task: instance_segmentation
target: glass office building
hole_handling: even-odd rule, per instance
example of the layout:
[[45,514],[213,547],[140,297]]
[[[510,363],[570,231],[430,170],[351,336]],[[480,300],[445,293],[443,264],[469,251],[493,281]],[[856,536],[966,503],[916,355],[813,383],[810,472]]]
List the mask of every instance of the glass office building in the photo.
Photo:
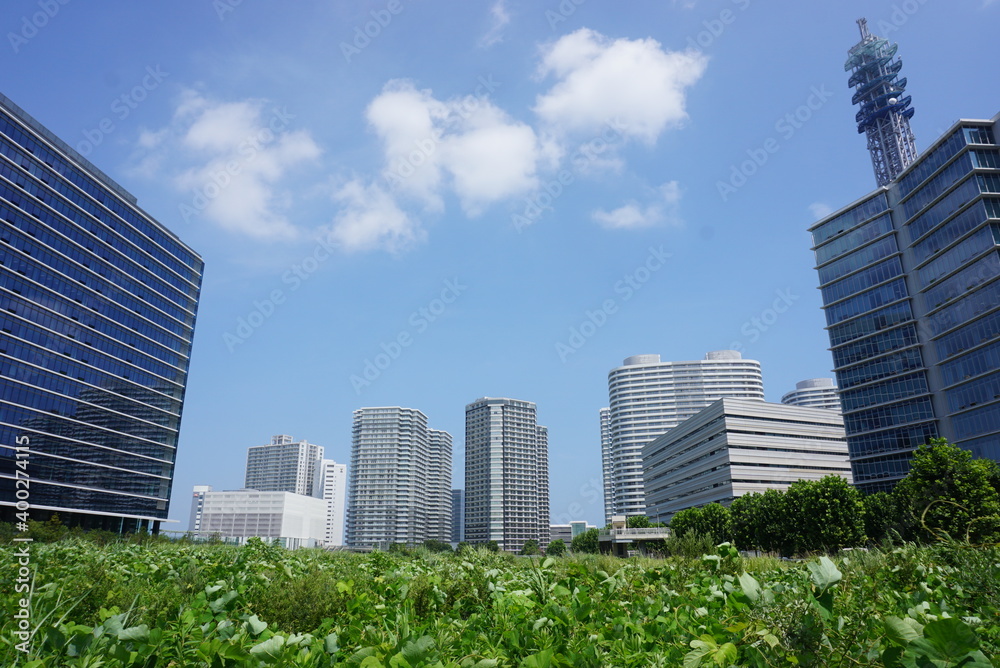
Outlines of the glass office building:
[[913,450],[933,437],[944,437],[979,456],[1000,460],[1000,151],[996,140],[1000,115],[991,120],[960,120],[889,184],[816,223],[811,230],[855,483],[867,492],[889,489],[908,472]]
[[[0,521],[15,520],[18,474],[30,476],[29,501],[31,519],[43,520],[56,513],[64,523],[118,531],[157,530],[168,513],[176,450],[203,267],[200,256],[137,206],[136,199],[6,98],[0,95]],[[14,447],[27,443],[19,461]]]

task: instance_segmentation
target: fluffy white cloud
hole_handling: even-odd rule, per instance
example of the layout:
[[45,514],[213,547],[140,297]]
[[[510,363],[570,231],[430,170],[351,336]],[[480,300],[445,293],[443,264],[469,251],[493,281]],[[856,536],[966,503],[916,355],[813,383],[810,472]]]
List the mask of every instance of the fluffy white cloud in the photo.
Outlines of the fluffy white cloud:
[[[293,168],[318,158],[321,152],[307,131],[288,129],[293,116],[283,109],[271,109],[261,100],[246,100],[238,102],[216,102],[193,91],[185,91],[168,127],[157,131],[143,131],[139,137],[136,171],[147,176],[154,176],[166,169],[175,186],[191,198],[180,204],[180,214],[186,220],[205,218],[230,231],[261,239],[292,239],[300,233],[285,215],[288,197],[281,189],[281,182]],[[183,155],[172,155],[168,147],[183,148]],[[167,163],[182,167],[164,168]]]
[[556,131],[592,133],[599,131],[606,122],[616,118],[624,127],[625,135],[652,144],[666,127],[680,125],[686,118],[686,89],[697,81],[705,70],[707,59],[697,51],[667,52],[653,39],[610,39],[590,29],[581,29],[563,37],[543,50],[539,73],[541,77],[552,76],[558,80],[548,92],[538,97],[534,109],[543,122]]
[[479,41],[479,47],[488,48],[503,41],[503,30],[510,22],[510,17],[506,5],[506,0],[496,0],[490,10],[491,26],[489,30]]
[[466,213],[471,216],[479,215],[489,204],[530,191],[537,186],[536,170],[540,160],[550,160],[553,149],[538,138],[530,126],[513,120],[484,96],[470,96],[443,101],[435,98],[430,90],[417,90],[410,81],[395,80],[389,82],[368,107],[367,120],[382,142],[385,160],[383,176],[390,190],[416,198],[430,209],[441,209],[443,188],[451,188],[458,197]]
[[334,193],[334,199],[343,207],[326,233],[329,240],[348,252],[382,249],[394,253],[399,253],[424,240],[425,236],[418,223],[399,207],[392,196],[377,184],[366,184],[356,178],[341,187]]
[[609,229],[636,229],[650,227],[660,224],[678,225],[683,224],[678,214],[678,207],[681,197],[681,191],[677,181],[670,181],[657,188],[654,202],[644,205],[633,200],[618,208],[610,211],[598,209],[592,213],[592,218],[602,226]]

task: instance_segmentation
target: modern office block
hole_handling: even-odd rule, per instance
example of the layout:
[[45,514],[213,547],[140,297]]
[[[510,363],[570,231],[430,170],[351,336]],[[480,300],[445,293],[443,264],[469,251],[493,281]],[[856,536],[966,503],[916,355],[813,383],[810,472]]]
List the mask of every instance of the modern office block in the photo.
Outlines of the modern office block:
[[465,536],[465,540],[472,543],[496,542],[503,551],[519,552],[527,540],[537,540],[543,551],[549,540],[548,428],[537,425],[537,412],[535,403],[506,398],[482,398],[466,406]]
[[4,96],[0,95],[0,521],[14,522],[16,509],[17,446],[25,447],[30,485],[30,519],[43,521],[55,513],[64,523],[121,532],[156,531],[168,514],[178,437],[203,269],[201,257],[137,205],[136,199]]
[[248,448],[244,488],[262,491],[286,491],[303,495],[312,495],[314,491],[314,480],[317,464],[323,459],[324,451],[323,447],[311,444],[304,440],[296,442],[290,435],[274,435],[271,440],[270,444]]
[[312,496],[323,499],[327,504],[326,532],[324,538],[324,545],[329,546],[344,546],[344,526],[346,507],[347,479],[347,467],[332,460],[322,459],[317,462],[314,476]]
[[561,540],[569,547],[573,539],[588,530],[598,528],[588,524],[586,521],[574,521],[567,524],[557,525],[550,525],[549,542],[557,540]]
[[980,457],[1000,458],[1000,160],[998,116],[990,120],[959,120],[893,181],[810,227],[856,485],[866,491],[888,490],[908,472],[913,450],[933,437],[944,437]]
[[458,543],[464,541],[464,491],[460,489],[453,489],[451,499],[452,518],[451,531],[451,543]]
[[397,407],[358,408],[354,413],[352,448],[349,477],[347,524],[347,545],[355,547],[385,547],[394,543],[415,545],[431,539],[449,543],[451,536],[451,467],[452,437],[447,432],[429,429],[426,416],[419,410]]
[[806,407],[825,408],[839,411],[841,408],[836,386],[832,378],[817,378],[796,382],[796,389],[783,395],[780,403]]
[[642,449],[647,444],[720,398],[727,397],[764,400],[760,362],[742,359],[740,352],[728,351],[709,352],[703,361],[661,362],[659,355],[635,355],[624,360],[623,366],[611,370],[609,374],[610,422],[607,463],[605,467],[605,489],[611,488],[612,507],[606,507],[606,522],[610,523],[612,515],[638,516],[647,513],[643,477]]
[[326,534],[327,516],[327,504],[323,499],[286,492],[263,492],[256,490],[238,490],[236,491],[204,492],[202,511],[200,537],[215,536],[241,543],[252,537],[257,537],[268,540],[278,539],[287,549],[322,546]]
[[819,408],[808,408],[750,400],[725,398],[717,401],[643,448],[644,479],[648,516],[652,522],[667,522],[677,511],[716,502],[728,505],[735,497],[772,488],[781,489],[800,479],[817,480],[829,474],[839,475],[852,481],[842,417],[838,412]]
[[190,511],[188,532],[199,532],[201,528],[201,523],[205,493],[213,491],[212,486],[202,485],[197,485],[193,487],[191,511]]

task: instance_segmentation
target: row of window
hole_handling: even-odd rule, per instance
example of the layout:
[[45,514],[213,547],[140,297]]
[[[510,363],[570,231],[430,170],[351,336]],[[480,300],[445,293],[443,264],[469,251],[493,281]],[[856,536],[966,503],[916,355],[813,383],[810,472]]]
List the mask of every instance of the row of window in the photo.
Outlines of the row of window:
[[842,408],[845,413],[875,405],[923,394],[928,392],[928,386],[924,372],[893,379],[872,385],[841,393],[841,400]]
[[[179,414],[181,408],[182,388],[155,377],[133,367],[133,379],[127,381],[89,362],[94,351],[88,349],[82,350],[77,344],[72,352],[51,350],[9,336],[0,336],[0,353],[25,362],[87,382],[94,386],[110,389],[133,399],[166,411]],[[79,355],[83,351],[83,356],[78,361],[72,358],[73,351]],[[148,386],[141,383],[147,382]]]
[[[91,442],[86,443],[75,440],[69,436],[69,430],[59,423],[53,422],[49,426],[66,432],[66,436],[53,436],[50,431],[33,432],[8,424],[0,424],[0,443],[14,444],[17,436],[29,435],[31,439],[31,448],[33,453],[46,454],[61,458],[85,461],[97,465],[113,466],[148,474],[169,477],[173,470],[173,464],[168,461],[138,456],[114,447],[120,444],[122,437],[108,434],[103,441],[95,444]],[[14,450],[0,447],[0,458],[14,459]],[[30,420],[35,423],[34,427],[47,426],[40,423],[47,419],[43,417]],[[7,406],[0,406],[5,420],[8,412]]]
[[848,436],[848,448],[852,458],[864,457],[884,452],[914,449],[938,437],[937,422],[929,422],[922,424],[909,426],[857,436]]
[[818,269],[820,285],[824,285],[841,277],[897,252],[898,248],[894,234],[881,239],[844,257]]
[[[13,207],[18,208],[48,225],[60,233],[70,236],[72,231],[86,229],[87,222],[93,222],[84,213],[67,202],[57,199],[46,200],[42,194],[31,191],[39,188],[23,187],[16,187],[3,180],[0,184],[0,197],[8,201]],[[100,227],[91,225],[92,243],[96,246],[115,249],[116,264],[132,273],[141,273],[148,277],[150,286],[164,292],[163,284],[169,284],[187,296],[193,298],[197,295],[198,287],[172,272],[155,264],[138,248],[122,243],[113,235],[106,231],[102,234],[93,234],[94,230],[103,231]],[[27,186],[34,185],[29,182]]]
[[[135,515],[167,519],[167,502],[165,498],[149,498],[145,496],[134,496],[130,494],[70,487],[36,480],[31,483],[30,493],[32,505],[71,509],[85,508],[94,513]],[[15,498],[15,480],[0,476],[0,494],[5,498]]]
[[930,397],[922,397],[917,399],[897,404],[879,407],[851,414],[844,416],[846,432],[850,434],[872,431],[907,423],[928,420],[934,418]]
[[944,360],[956,354],[997,337],[1000,333],[1000,310],[989,315],[949,334],[936,342],[936,350],[939,360]]
[[832,326],[842,321],[862,314],[908,296],[904,279],[900,278],[891,282],[862,293],[829,307],[825,311],[827,324]]
[[1000,428],[1000,404],[994,404],[978,409],[953,417],[953,423],[956,439],[965,439],[986,434],[996,433]]
[[[94,465],[85,461],[67,461],[54,458],[32,448],[33,452],[29,463],[32,489],[36,481],[45,481],[56,482],[95,489],[102,489],[165,498],[170,494],[170,479],[134,471],[118,470]],[[13,461],[0,459],[0,475],[16,475]]]
[[[902,478],[909,472],[911,463],[909,454],[902,453],[879,458],[857,462],[852,462],[853,478],[855,485],[877,480]],[[867,487],[861,487],[867,492],[873,491]]]
[[932,315],[929,320],[932,336],[936,336],[944,332],[970,320],[978,315],[994,308],[1000,301],[1000,281],[994,281],[988,285],[955,301],[940,311]]
[[866,243],[892,231],[893,226],[890,214],[885,214],[832,241],[819,247],[815,250],[816,264],[821,265],[862,246]]
[[989,345],[966,354],[952,361],[940,365],[944,385],[948,386],[996,369],[1000,369],[1000,341]]
[[[38,298],[28,299],[19,294],[0,292],[0,310],[22,317],[30,322],[92,345],[111,354],[120,353],[120,357],[153,372],[174,377],[187,368],[188,360],[178,353],[173,352],[112,322],[96,317],[92,312],[60,298],[51,297],[40,301],[53,307],[61,308],[63,312],[40,306]],[[18,278],[10,279],[8,274],[1,271],[6,285],[22,292],[31,292],[30,285]]]
[[821,226],[813,230],[813,246],[819,246],[828,240],[856,226],[857,224],[889,209],[884,192],[879,194],[848,211],[828,221]]
[[1000,371],[950,389],[946,392],[950,412],[958,411],[1000,399]]
[[910,218],[948,189],[973,169],[972,161],[966,153],[924,184],[915,194],[900,205],[904,221]]
[[833,349],[834,368],[838,368],[888,352],[913,345],[918,342],[915,325],[909,324],[849,344],[842,347]]
[[194,314],[197,303],[164,283],[160,284],[167,295],[149,288],[146,283],[124,269],[109,256],[107,248],[102,246],[105,256],[92,249],[87,240],[77,241],[74,237],[83,237],[84,233],[74,227],[71,234],[60,234],[19,210],[6,207],[5,219],[10,225],[9,230],[13,234],[16,230],[23,242],[15,246],[19,248],[33,248],[28,242],[34,240],[60,253],[70,260],[90,271],[84,283],[92,286],[95,290],[112,298],[119,303],[134,309],[138,306],[150,305],[169,317],[188,324]]
[[920,288],[924,288],[932,284],[939,278],[957,269],[970,260],[996,245],[1000,244],[1000,225],[995,224],[985,226],[929,263],[918,272]]
[[911,244],[915,242],[965,206],[983,192],[989,191],[982,189],[979,180],[980,176],[971,176],[948,195],[908,223],[906,228]]
[[1000,200],[989,198],[978,201],[946,224],[917,243],[913,247],[916,262],[919,264],[980,225],[988,218],[1000,218]]
[[913,348],[877,358],[847,369],[838,369],[836,373],[839,387],[843,390],[865,383],[922,368],[922,357],[918,348]]
[[913,319],[909,301],[907,300],[842,324],[828,328],[832,347],[839,346],[849,342],[895,326],[899,324]]
[[[148,316],[143,316],[142,312],[128,309],[80,284],[90,273],[67,264],[59,257],[39,247],[36,255],[25,249],[18,252],[0,244],[0,264],[21,275],[30,278],[34,282],[20,281],[18,288],[23,293],[29,291],[34,295],[33,299],[40,303],[48,303],[53,292],[64,303],[75,302],[113,322],[141,333],[146,337],[178,353],[189,347],[193,328],[159,314],[152,313]],[[8,282],[3,286],[13,289]],[[146,306],[143,311],[152,311]]]
[[897,190],[900,198],[905,197],[917,187],[934,172],[967,146],[967,142],[962,128],[959,128],[932,152],[920,156],[916,165],[911,168],[908,174],[901,178],[898,183]]
[[888,260],[875,265],[828,285],[821,290],[824,304],[830,304],[862,291],[872,286],[886,281],[903,273],[901,262],[897,255]]
[[[22,148],[82,191],[93,198],[130,225],[137,231],[164,249],[170,254],[179,258],[197,274],[201,273],[203,264],[198,256],[177,240],[163,228],[140,215],[130,206],[118,201],[115,197],[109,195],[107,186],[99,182],[84,171],[76,168],[59,154],[53,152],[8,119],[5,114],[0,114],[0,134],[5,135],[18,147]],[[141,238],[133,233],[134,241],[141,243]]]
[[935,308],[1000,275],[1000,253],[992,252],[964,269],[927,290],[924,294],[925,304],[928,310]]

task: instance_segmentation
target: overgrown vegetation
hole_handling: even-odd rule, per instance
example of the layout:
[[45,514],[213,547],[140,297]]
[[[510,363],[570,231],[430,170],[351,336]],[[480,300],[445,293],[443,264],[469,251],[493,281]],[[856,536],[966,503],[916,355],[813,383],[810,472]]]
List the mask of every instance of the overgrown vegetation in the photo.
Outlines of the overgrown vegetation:
[[[73,538],[32,547],[33,585],[29,595],[13,591],[18,569],[14,546],[3,546],[0,577],[4,614],[0,624],[0,665],[31,667],[213,666],[348,666],[410,668],[661,666],[957,666],[986,668],[1000,648],[1000,550],[951,542],[927,547],[907,546],[796,562],[743,557],[727,543],[694,558],[624,560],[588,554],[562,558],[524,558],[467,547],[458,555],[418,549],[409,553],[356,555],[309,550],[289,551],[257,541],[242,547],[157,542],[98,544]],[[31,598],[30,631],[26,655],[15,648],[19,597]]]
[[1000,466],[990,460],[973,458],[969,452],[938,439],[916,450],[910,473],[889,493],[883,492],[865,496],[839,476],[829,476],[817,481],[796,481],[784,492],[772,489],[734,499],[729,509],[716,503],[675,513],[669,525],[675,537],[684,537],[689,533],[708,537],[715,542],[732,541],[742,549],[754,549],[786,555],[831,552],[847,547],[881,544],[886,541],[908,541],[924,543],[953,539],[975,544],[1000,542]]

